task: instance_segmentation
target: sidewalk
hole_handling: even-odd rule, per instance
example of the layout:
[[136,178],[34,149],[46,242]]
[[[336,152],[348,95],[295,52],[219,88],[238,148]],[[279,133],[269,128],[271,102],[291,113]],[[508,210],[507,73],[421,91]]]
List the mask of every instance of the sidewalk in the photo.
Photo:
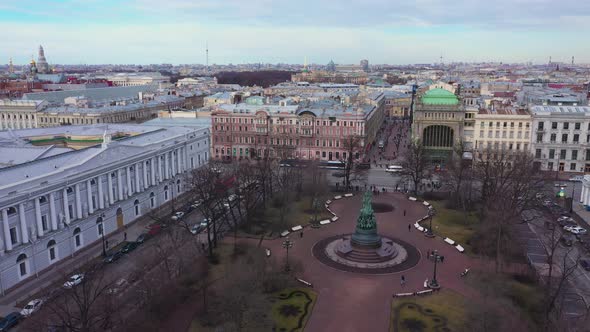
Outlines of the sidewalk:
[[[5,292],[4,296],[0,297],[0,316],[4,316],[13,311],[20,311],[20,308],[15,308],[16,304],[27,300],[35,294],[54,287],[55,283],[72,273],[78,268],[94,258],[102,255],[102,240],[98,240],[78,251],[72,256],[64,257],[62,260],[48,268],[39,272],[37,277],[34,276],[24,281],[9,289]],[[124,241],[125,234],[126,232],[128,241],[133,241],[142,233],[146,231],[146,226],[154,220],[148,214],[136,219],[125,227],[119,229],[105,237],[105,241],[109,241],[107,250]],[[165,216],[171,214],[170,202],[158,208],[155,212],[160,216]],[[183,206],[182,198],[175,202],[177,207]]]

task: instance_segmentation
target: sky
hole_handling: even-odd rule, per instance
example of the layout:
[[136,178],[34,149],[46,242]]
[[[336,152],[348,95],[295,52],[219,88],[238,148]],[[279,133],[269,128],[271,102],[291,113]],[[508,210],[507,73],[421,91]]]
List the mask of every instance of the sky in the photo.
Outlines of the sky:
[[444,62],[476,62],[489,61],[546,63],[551,55],[553,61],[570,62],[573,55],[578,63],[590,63],[590,43],[587,38],[590,27],[590,1],[570,0],[445,0],[223,0],[0,0],[0,63],[7,63],[11,57],[15,64],[29,63],[32,55],[37,56],[38,46],[43,45],[49,64],[141,64],[162,63],[185,64],[206,63],[205,48],[209,48],[209,64],[276,63],[303,63],[306,57],[308,63],[327,64],[330,60],[342,64],[358,63],[363,58],[374,64],[403,64],[440,62],[441,55]]

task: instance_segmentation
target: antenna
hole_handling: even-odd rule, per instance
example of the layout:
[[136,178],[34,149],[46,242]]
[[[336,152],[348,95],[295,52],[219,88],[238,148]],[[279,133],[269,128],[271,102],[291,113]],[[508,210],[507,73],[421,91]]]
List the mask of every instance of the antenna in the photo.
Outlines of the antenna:
[[208,60],[209,62],[208,53],[208,42],[206,42],[206,69],[209,70],[209,69]]
[[549,60],[549,64],[553,63],[552,62],[552,58],[550,55]]

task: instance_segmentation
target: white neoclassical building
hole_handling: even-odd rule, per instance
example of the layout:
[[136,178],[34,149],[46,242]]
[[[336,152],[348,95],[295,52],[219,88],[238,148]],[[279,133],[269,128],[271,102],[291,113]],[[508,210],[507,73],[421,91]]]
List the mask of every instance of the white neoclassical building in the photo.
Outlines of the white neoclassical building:
[[[106,134],[102,145],[40,157],[15,165],[0,169],[0,213],[2,225],[0,229],[0,287],[3,291],[32,276],[88,245],[101,240],[101,235],[111,233],[170,200],[185,190],[185,183],[188,171],[205,164],[209,158],[210,134],[208,128],[153,127],[135,136],[111,142]],[[69,126],[67,130],[88,130],[88,127]]]

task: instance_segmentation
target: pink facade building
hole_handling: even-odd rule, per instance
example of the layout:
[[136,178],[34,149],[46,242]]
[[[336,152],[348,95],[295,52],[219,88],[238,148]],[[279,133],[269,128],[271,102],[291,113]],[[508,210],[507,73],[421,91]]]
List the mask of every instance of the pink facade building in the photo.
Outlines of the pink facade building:
[[383,94],[374,94],[364,102],[357,105],[344,105],[336,101],[303,102],[297,105],[233,104],[218,105],[212,112],[212,156],[217,159],[233,159],[262,157],[331,160],[346,160],[348,150],[346,140],[357,136],[360,143],[354,154],[355,159],[360,159],[370,144],[374,144],[376,135],[385,118]]

